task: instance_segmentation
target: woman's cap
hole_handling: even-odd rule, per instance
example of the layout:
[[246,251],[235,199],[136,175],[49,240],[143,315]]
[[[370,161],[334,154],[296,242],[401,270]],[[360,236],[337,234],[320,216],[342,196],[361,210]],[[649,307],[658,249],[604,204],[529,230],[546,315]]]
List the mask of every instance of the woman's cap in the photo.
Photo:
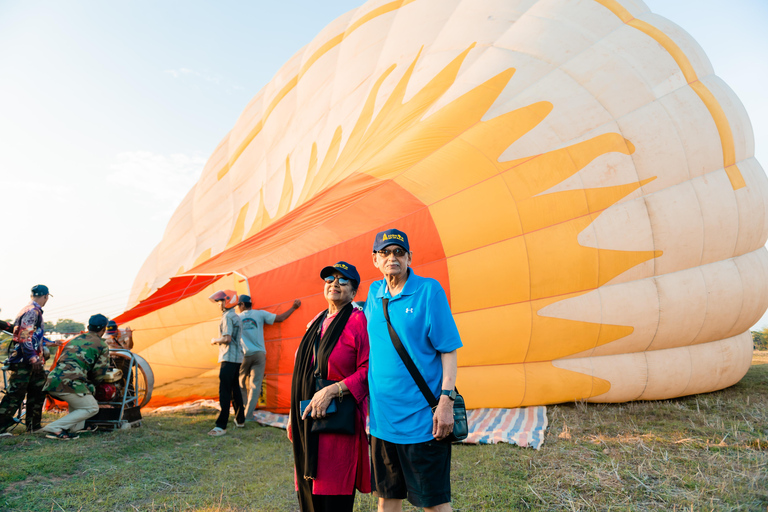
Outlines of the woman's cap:
[[359,274],[355,266],[343,261],[340,261],[332,266],[325,267],[320,271],[320,276],[323,280],[330,275],[332,275],[334,271],[341,273],[343,276],[355,281],[359,285],[361,281]]

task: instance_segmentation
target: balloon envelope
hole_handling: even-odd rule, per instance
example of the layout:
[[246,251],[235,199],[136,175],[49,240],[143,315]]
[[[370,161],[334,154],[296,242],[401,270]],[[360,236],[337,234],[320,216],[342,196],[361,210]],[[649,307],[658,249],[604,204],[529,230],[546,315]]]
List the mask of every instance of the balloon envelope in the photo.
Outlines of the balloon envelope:
[[458,385],[470,408],[524,406],[582,399],[606,402],[666,398],[721,389],[738,381],[750,366],[752,343],[749,329],[768,307],[766,177],[755,158],[749,119],[735,95],[715,74],[699,46],[680,28],[653,13],[639,0],[373,0],[334,21],[286,64],[249,104],[209,160],[199,180],[173,215],[163,238],[136,277],[130,309],[116,320],[134,328],[135,348],[155,369],[154,404],[177,402],[218,394],[216,351],[208,342],[216,335],[220,311],[206,299],[219,288],[251,295],[254,308],[280,313],[297,297],[304,303],[287,321],[266,327],[267,364],[264,399],[269,410],[286,411],[295,351],[308,322],[325,306],[319,269],[342,259],[356,265],[363,279],[356,299],[365,300],[370,283],[381,277],[369,261],[374,233],[394,226],[410,235],[414,272],[440,280],[446,291],[465,346],[459,350]]

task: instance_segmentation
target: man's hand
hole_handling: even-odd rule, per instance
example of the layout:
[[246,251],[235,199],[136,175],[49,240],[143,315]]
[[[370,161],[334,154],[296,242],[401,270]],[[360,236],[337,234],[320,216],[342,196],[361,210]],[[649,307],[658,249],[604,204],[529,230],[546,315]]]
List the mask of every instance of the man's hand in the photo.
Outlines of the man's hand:
[[295,299],[292,306],[294,310],[299,308],[301,306],[301,302],[299,299]]
[[433,415],[433,429],[432,433],[434,438],[439,441],[447,437],[453,430],[454,419],[453,416],[453,401],[449,399],[447,395],[441,395],[437,406]]
[[38,359],[34,362],[30,362],[32,370],[33,373],[42,372],[44,369],[44,361],[40,359]]

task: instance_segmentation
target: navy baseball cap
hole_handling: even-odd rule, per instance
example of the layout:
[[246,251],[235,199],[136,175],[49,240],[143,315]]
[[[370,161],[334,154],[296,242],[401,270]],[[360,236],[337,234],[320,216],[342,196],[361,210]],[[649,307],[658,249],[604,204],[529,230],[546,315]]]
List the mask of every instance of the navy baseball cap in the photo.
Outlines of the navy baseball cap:
[[373,252],[377,252],[390,245],[398,245],[408,252],[410,252],[409,244],[407,235],[402,231],[395,229],[388,229],[377,234],[374,241]]
[[51,295],[47,286],[40,284],[36,285],[31,288],[31,295],[36,296],[40,296]]
[[108,323],[107,317],[101,314],[95,314],[89,318],[88,325],[93,327],[101,329],[106,327]]
[[239,296],[239,302],[237,303],[251,303],[252,301],[250,296],[248,295],[244,295],[244,294]]
[[320,276],[323,280],[330,275],[332,275],[334,271],[340,272],[343,276],[355,281],[359,285],[361,281],[359,274],[355,266],[343,261],[341,261],[331,266],[324,267],[321,271]]

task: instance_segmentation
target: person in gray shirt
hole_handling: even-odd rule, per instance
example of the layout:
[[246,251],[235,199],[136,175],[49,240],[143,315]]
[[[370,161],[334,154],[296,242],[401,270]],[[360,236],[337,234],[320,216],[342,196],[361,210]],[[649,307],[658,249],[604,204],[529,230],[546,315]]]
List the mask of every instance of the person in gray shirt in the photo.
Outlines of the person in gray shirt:
[[219,400],[221,409],[214,428],[209,431],[207,435],[216,436],[225,435],[229,417],[230,401],[234,408],[235,416],[235,426],[244,428],[245,422],[243,400],[239,388],[238,376],[241,363],[243,359],[242,330],[241,318],[235,313],[234,308],[238,301],[237,293],[230,290],[219,290],[208,298],[212,301],[220,305],[222,313],[219,329],[220,336],[211,340],[211,345],[218,345],[219,349],[218,361],[220,365],[219,380]]
[[241,295],[237,307],[242,325],[242,339],[244,347],[244,357],[240,367],[240,386],[244,403],[247,403],[245,410],[245,421],[249,422],[254,421],[254,412],[258,402],[261,391],[266,362],[266,353],[263,330],[264,323],[271,325],[276,322],[283,322],[301,305],[301,301],[296,299],[288,310],[278,315],[267,311],[252,309],[251,297],[247,295]]

